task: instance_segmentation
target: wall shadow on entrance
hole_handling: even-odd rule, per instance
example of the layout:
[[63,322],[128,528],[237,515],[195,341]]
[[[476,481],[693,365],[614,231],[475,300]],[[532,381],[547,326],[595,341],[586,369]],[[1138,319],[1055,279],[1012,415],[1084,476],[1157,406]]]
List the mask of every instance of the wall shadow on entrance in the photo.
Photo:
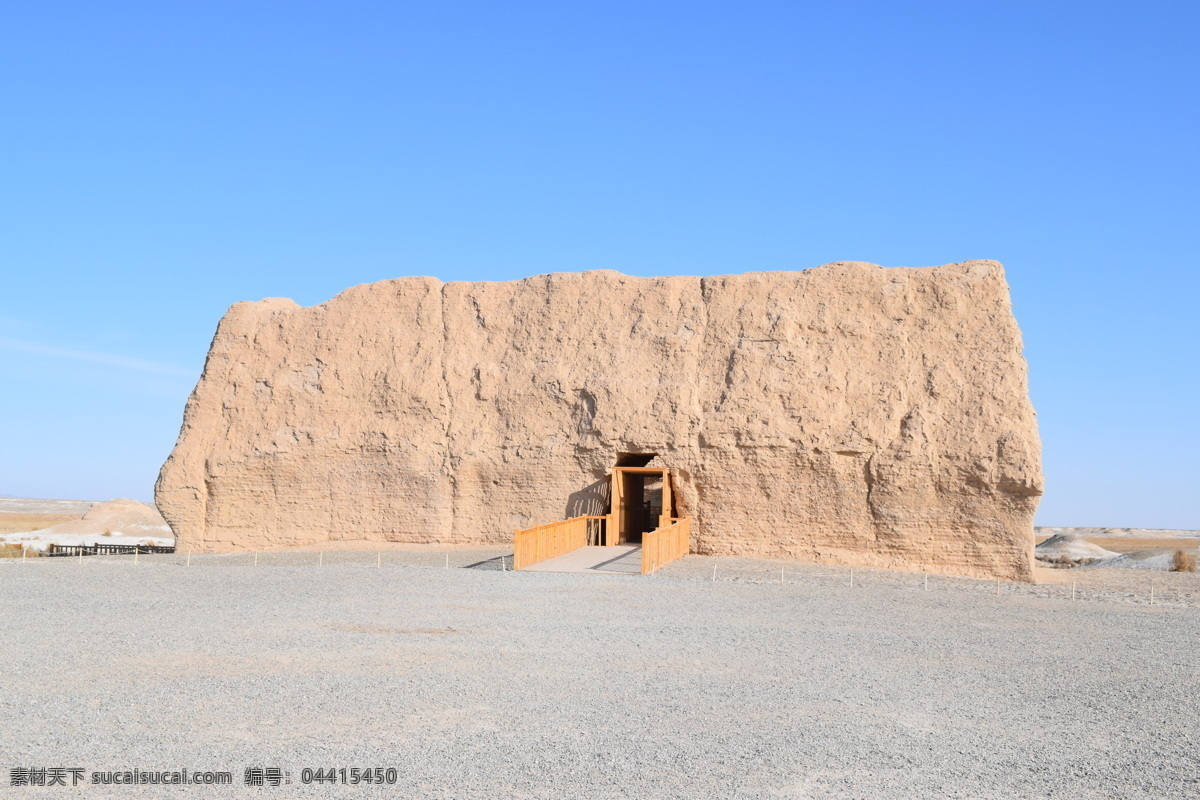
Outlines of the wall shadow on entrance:
[[608,514],[610,509],[610,501],[609,478],[605,477],[594,482],[583,489],[569,495],[565,518],[569,519],[580,516],[602,516]]

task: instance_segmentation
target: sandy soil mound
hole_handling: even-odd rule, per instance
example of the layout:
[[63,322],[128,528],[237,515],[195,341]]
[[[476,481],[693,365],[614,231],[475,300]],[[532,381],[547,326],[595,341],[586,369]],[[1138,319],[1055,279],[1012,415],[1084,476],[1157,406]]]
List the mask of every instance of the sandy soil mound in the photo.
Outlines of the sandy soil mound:
[[46,550],[51,543],[65,545],[92,544],[96,542],[116,544],[157,544],[168,545],[174,542],[172,531],[155,507],[132,499],[116,499],[93,505],[82,518],[41,530],[5,534],[0,539],[8,543],[23,543],[33,550]]
[[1035,557],[1040,560],[1055,563],[1082,564],[1114,558],[1120,555],[1092,543],[1073,533],[1065,533],[1055,535],[1035,547]]
[[1135,552],[1117,555],[1114,557],[1082,565],[1081,568],[1124,569],[1135,569],[1165,571],[1172,571],[1174,564],[1174,550],[1143,550]]

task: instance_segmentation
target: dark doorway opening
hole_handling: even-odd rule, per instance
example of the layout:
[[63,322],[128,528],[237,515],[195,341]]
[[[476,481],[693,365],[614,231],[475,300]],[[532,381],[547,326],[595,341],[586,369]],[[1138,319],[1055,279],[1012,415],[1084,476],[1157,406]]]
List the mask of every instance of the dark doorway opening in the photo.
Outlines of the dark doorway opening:
[[663,483],[661,475],[653,475],[622,473],[624,482],[623,493],[626,499],[624,525],[625,543],[634,544],[641,543],[643,534],[655,530],[659,525],[659,520],[662,515],[663,491]]
[[606,544],[641,544],[644,534],[663,526],[672,516],[672,509],[669,471],[662,468],[651,468],[643,466],[618,466],[612,471],[611,506],[606,537]]
[[657,453],[618,453],[616,464],[617,467],[646,467],[653,459],[657,457]]

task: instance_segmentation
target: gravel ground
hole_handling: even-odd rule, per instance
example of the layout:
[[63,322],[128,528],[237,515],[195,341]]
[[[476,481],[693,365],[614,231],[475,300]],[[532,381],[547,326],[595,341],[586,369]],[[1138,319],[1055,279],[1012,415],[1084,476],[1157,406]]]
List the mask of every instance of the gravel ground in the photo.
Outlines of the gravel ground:
[[943,575],[872,569],[854,569],[825,565],[813,565],[748,558],[708,558],[692,556],[663,569],[662,575],[700,580],[710,579],[716,563],[716,581],[779,583],[782,568],[786,583],[830,587],[848,586],[853,571],[854,586],[862,588],[890,588],[914,591],[945,592],[1020,598],[1073,599],[1078,601],[1160,606],[1174,608],[1200,608],[1200,573],[1159,572],[1128,569],[1057,569],[1035,568],[1038,583],[996,581]]
[[[452,554],[452,570],[438,554],[420,554],[422,567],[390,557],[377,569],[366,554],[328,554],[320,567],[305,553],[251,567],[249,557],[195,557],[189,569],[176,557],[0,561],[0,671],[0,751],[6,755],[0,795],[43,798],[47,790],[7,788],[12,767],[82,767],[86,770],[229,770],[236,784],[228,787],[81,787],[55,790],[50,797],[714,798],[719,797],[926,798],[1200,798],[1200,718],[1196,705],[1200,616],[1195,608],[1128,602],[1075,602],[1056,596],[988,591],[988,583],[935,579],[932,590],[867,572],[853,590],[835,570],[797,570],[772,584],[771,563],[721,559],[713,582],[710,559],[690,557],[653,577],[501,572],[496,551]],[[304,767],[396,767],[398,787],[299,784]],[[291,774],[291,785],[250,790],[241,786],[246,766],[278,766]]]

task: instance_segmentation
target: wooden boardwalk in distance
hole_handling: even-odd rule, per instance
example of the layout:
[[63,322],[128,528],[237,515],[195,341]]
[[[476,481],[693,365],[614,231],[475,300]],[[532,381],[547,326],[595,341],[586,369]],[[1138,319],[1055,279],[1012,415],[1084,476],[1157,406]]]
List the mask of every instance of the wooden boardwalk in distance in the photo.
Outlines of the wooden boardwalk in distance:
[[523,567],[522,571],[589,573],[641,574],[641,545],[619,545],[617,546],[584,546],[563,555]]

